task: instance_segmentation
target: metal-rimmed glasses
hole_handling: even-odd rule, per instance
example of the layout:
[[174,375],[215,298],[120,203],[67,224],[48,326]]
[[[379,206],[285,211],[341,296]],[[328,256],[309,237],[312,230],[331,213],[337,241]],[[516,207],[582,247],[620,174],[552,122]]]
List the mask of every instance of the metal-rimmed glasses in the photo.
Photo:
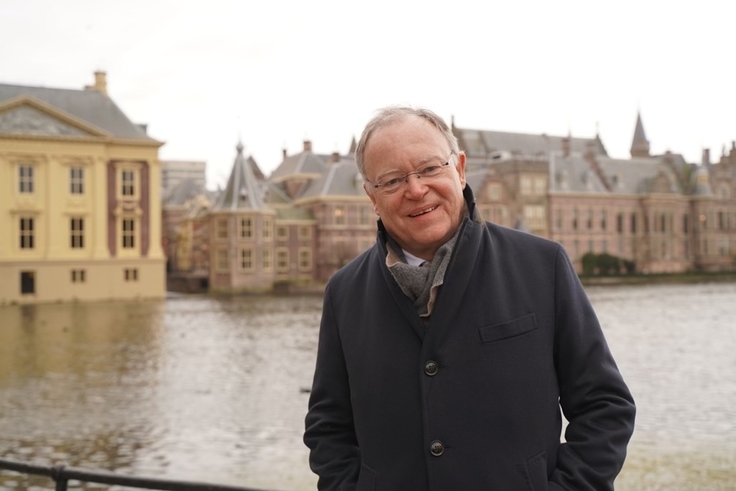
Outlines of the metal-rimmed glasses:
[[450,165],[449,161],[441,164],[435,163],[429,163],[419,167],[414,171],[407,173],[402,173],[396,172],[388,174],[382,177],[376,182],[367,181],[373,188],[376,193],[385,194],[392,194],[402,188],[404,184],[408,183],[409,176],[416,175],[418,179],[424,179],[428,181],[432,180],[442,175],[444,169]]

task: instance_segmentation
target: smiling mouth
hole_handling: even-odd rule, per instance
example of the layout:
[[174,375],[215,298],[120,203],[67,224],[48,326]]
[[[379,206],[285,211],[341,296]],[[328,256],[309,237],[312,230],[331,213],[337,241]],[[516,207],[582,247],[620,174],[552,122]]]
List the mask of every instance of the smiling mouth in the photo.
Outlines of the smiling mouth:
[[434,206],[429,208],[428,208],[417,213],[408,215],[411,217],[417,217],[435,210],[438,207]]

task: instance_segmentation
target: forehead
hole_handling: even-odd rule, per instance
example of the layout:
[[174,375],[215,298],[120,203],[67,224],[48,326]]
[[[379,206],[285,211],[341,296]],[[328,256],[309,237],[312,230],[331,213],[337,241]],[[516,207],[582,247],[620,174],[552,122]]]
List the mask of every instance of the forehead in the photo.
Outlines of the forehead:
[[427,120],[411,115],[392,121],[376,129],[370,137],[366,145],[364,156],[366,168],[390,165],[407,164],[415,165],[421,162],[435,158],[444,159],[449,153],[449,145],[440,130]]

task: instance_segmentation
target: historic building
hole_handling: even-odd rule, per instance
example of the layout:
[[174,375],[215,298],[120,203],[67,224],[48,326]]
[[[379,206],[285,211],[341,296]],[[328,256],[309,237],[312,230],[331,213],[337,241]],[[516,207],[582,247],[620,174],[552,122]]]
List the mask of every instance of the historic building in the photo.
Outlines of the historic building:
[[[630,159],[610,158],[598,134],[593,138],[512,133],[461,128],[451,127],[467,157],[467,181],[475,192],[478,208],[483,218],[560,242],[580,273],[586,254],[616,257],[619,270],[653,273],[736,269],[736,147],[723,151],[719,163],[712,163],[706,150],[701,165],[687,163],[680,154],[651,155],[641,116],[637,115]],[[240,144],[227,186],[217,199],[203,195],[193,183],[185,181],[172,191],[164,205],[164,223],[167,230],[170,282],[185,290],[209,288],[214,291],[259,291],[324,284],[333,273],[375,242],[376,217],[353,157],[355,141],[347,155],[312,153],[311,142],[305,141],[301,153],[283,156],[282,162],[267,179],[251,157],[246,158]]]
[[582,258],[586,253],[607,254],[631,263],[636,271],[648,273],[679,272],[690,270],[736,270],[736,147],[727,154],[725,148],[719,163],[713,165],[706,150],[701,165],[689,164],[678,154],[651,155],[641,117],[637,115],[630,160],[609,158],[599,137],[591,139],[514,134],[453,128],[462,148],[468,155],[468,181],[475,191],[480,211],[484,217],[502,225],[518,228],[561,242],[578,269],[582,272]]
[[164,198],[176,187],[185,180],[190,181],[204,190],[206,183],[206,162],[201,161],[164,160],[160,161],[161,173],[161,191]]
[[163,297],[165,293],[164,255],[161,246],[161,206],[158,150],[162,143],[148,136],[144,126],[133,124],[107,94],[106,73],[96,71],[94,84],[82,90],[73,90],[0,84],[0,277],[0,303],[24,303],[52,301]]
[[267,180],[252,157],[245,157],[242,144],[238,144],[236,157],[226,187],[213,202],[207,203],[204,193],[197,193],[194,185],[177,187],[164,205],[164,221],[170,242],[168,248],[170,270],[168,283],[172,289],[190,291],[207,288],[212,291],[229,292],[308,288],[325,282],[337,270],[375,241],[376,217],[369,199],[362,189],[362,181],[352,156],[313,154],[310,141],[306,141],[301,152],[290,156],[284,151],[282,162]]

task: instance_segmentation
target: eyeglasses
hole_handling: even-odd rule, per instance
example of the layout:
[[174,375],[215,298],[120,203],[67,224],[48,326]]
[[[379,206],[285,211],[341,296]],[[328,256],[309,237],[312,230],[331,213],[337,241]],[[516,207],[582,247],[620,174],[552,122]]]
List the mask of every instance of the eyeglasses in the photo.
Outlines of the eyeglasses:
[[373,187],[375,192],[387,195],[397,192],[404,184],[408,183],[409,176],[416,175],[418,179],[424,179],[426,183],[442,175],[444,169],[449,166],[449,161],[441,164],[433,163],[426,164],[411,172],[403,174],[398,172],[389,174],[383,177],[375,183],[368,181]]

